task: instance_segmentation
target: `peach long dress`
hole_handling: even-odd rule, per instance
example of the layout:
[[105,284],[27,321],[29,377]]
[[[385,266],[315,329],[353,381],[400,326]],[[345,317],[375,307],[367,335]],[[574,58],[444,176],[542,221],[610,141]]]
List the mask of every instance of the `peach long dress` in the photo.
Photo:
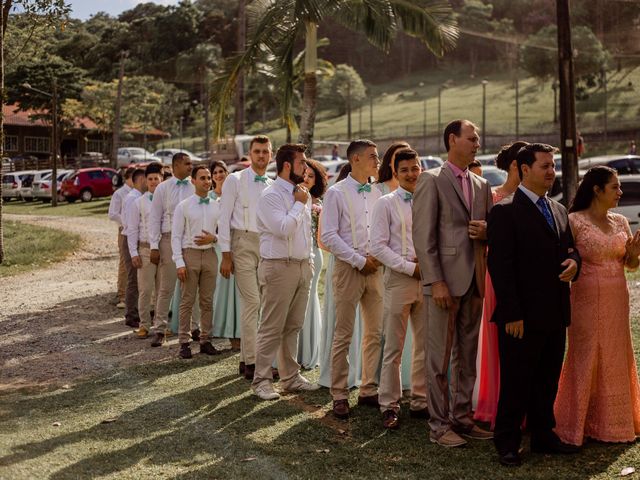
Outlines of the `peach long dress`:
[[629,294],[624,272],[625,242],[631,234],[627,220],[623,215],[608,213],[614,225],[613,232],[606,233],[588,220],[584,213],[576,212],[569,215],[576,246],[582,258],[582,267],[578,280],[572,283],[571,294],[571,325],[568,330],[568,349],[561,375],[558,393],[555,404],[556,432],[563,441],[580,446],[586,437],[605,442],[631,442],[640,434],[640,390],[630,331]]

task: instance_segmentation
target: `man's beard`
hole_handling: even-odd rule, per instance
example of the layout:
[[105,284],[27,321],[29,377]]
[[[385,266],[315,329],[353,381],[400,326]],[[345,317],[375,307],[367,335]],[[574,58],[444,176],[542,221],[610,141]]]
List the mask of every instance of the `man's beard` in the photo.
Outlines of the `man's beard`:
[[304,181],[304,177],[296,174],[292,171],[290,171],[290,175],[289,177],[290,181],[297,185],[303,183]]

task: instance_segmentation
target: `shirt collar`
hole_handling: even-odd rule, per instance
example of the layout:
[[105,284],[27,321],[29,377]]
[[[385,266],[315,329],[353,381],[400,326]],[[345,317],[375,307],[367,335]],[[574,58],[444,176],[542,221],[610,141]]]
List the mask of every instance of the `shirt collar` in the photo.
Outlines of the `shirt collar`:
[[153,194],[149,191],[147,191],[144,193],[145,194],[143,195],[148,197],[152,195]]
[[449,167],[456,177],[461,177],[466,172],[468,175],[468,169],[461,169],[456,165],[449,161],[447,161],[446,164]]
[[275,182],[276,185],[279,185],[280,188],[284,189],[289,193],[293,194],[293,191],[295,186],[291,183],[283,179],[279,176],[277,176]]
[[[349,175],[342,181],[347,181],[355,188],[357,188],[361,186],[362,184],[352,177],[351,173],[347,174]],[[369,181],[368,181],[364,183],[369,183]]]
[[[525,187],[521,184],[517,187],[535,204],[536,204],[540,197],[540,196]],[[546,196],[547,195],[543,196],[546,197]]]
[[399,186],[398,187],[395,191],[400,197],[400,198],[404,200],[407,193],[411,193]]

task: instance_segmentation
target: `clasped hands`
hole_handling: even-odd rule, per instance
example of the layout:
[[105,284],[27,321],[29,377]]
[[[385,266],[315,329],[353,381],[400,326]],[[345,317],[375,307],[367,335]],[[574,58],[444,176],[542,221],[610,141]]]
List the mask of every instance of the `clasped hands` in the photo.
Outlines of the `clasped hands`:
[[640,255],[640,230],[637,230],[633,236],[628,238],[626,242],[626,263],[628,267],[634,268],[638,266],[638,258]]

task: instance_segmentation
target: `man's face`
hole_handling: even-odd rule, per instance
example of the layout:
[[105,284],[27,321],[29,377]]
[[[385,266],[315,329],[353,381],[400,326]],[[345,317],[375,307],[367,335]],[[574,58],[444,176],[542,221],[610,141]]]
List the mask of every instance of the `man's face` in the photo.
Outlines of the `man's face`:
[[380,164],[380,159],[378,155],[377,147],[370,146],[372,147],[368,147],[359,154],[357,154],[357,161],[361,166],[368,177],[377,177]]
[[212,179],[210,171],[206,168],[200,168],[196,173],[195,178],[192,178],[192,182],[194,185],[197,193],[202,196],[211,189],[212,183]]
[[540,191],[548,191],[554,183],[555,177],[555,164],[552,152],[535,152],[535,162],[530,166],[524,164],[521,166],[523,174],[523,181],[526,181],[528,185]]
[[182,157],[182,159],[178,161],[174,164],[173,169],[174,176],[180,179],[185,178],[189,176],[192,170],[192,160],[188,157]]
[[418,178],[421,173],[421,166],[418,158],[415,159],[403,160],[399,162],[397,171],[394,173],[397,179],[400,187],[409,192],[413,193],[415,190]]
[[289,179],[296,185],[304,182],[304,176],[306,168],[306,157],[304,153],[300,152],[296,152],[295,158],[289,173]]
[[256,170],[265,170],[271,160],[272,156],[272,147],[270,142],[265,143],[253,142],[249,153],[252,167]]
[[466,122],[462,123],[460,136],[450,135],[449,141],[450,143],[450,150],[454,156],[458,159],[465,165],[467,165],[473,161],[477,152],[480,147],[480,138],[476,129],[470,124]]
[[151,173],[146,176],[146,180],[147,188],[150,193],[154,193],[155,190],[158,184],[161,183],[162,179],[163,178],[161,174],[157,173]]

